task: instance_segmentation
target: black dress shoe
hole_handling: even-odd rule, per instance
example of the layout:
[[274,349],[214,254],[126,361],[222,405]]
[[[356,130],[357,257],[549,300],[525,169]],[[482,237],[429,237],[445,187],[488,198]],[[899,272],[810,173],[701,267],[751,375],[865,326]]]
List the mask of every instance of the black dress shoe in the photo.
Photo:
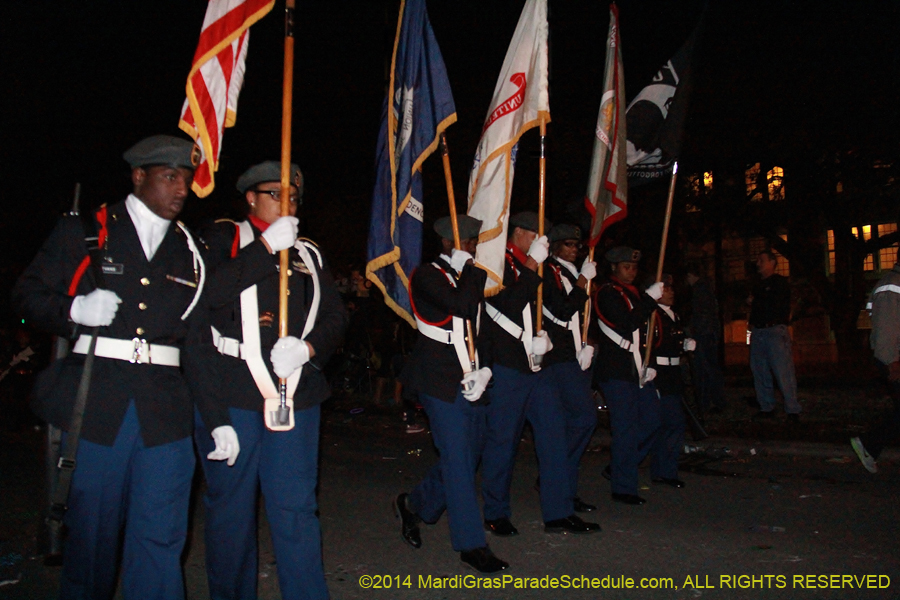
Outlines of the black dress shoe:
[[599,524],[586,522],[574,514],[570,516],[562,519],[553,520],[545,523],[545,532],[552,533],[562,533],[585,534],[599,532],[601,529]]
[[630,505],[642,505],[646,503],[645,499],[639,496],[632,494],[613,493],[612,498],[614,501]]
[[415,548],[420,548],[422,544],[418,525],[420,518],[414,512],[409,509],[407,504],[408,494],[402,493],[397,496],[394,502],[394,510],[396,517],[400,519],[401,523],[401,535],[405,542]]
[[579,497],[574,497],[573,499],[574,511],[577,512],[583,512],[582,513],[595,511],[597,508],[596,506],[582,501]]
[[489,547],[476,548],[471,550],[460,552],[460,560],[481,573],[493,573],[505,570],[509,568],[509,564],[495,556]]
[[602,471],[601,474],[606,480],[611,481],[611,468],[608,464]]
[[518,535],[518,531],[508,518],[503,517],[493,520],[484,520],[484,529],[499,537],[508,537]]
[[675,488],[685,488],[685,482],[676,478],[671,478],[655,477],[651,479],[653,483],[659,483],[668,485]]

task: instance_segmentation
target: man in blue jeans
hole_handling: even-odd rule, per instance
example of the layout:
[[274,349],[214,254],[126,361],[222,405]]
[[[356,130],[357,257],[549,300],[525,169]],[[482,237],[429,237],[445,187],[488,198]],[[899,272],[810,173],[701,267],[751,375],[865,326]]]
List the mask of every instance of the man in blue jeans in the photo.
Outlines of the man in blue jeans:
[[751,331],[750,360],[759,409],[754,419],[774,419],[775,397],[773,375],[784,397],[785,411],[792,422],[798,421],[801,407],[797,398],[797,388],[790,335],[788,328],[791,310],[790,303],[791,290],[788,279],[776,273],[777,259],[771,250],[765,250],[757,257],[757,268],[761,279],[753,288],[747,303],[751,304],[749,323]]

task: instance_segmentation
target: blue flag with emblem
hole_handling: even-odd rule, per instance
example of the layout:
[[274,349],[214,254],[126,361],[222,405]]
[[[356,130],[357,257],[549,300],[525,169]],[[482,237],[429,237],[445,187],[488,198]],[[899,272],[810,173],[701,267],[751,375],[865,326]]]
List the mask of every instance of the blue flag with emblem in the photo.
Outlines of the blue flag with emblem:
[[391,66],[390,79],[377,146],[376,171],[367,254],[366,276],[383,291],[387,305],[415,327],[408,291],[409,276],[421,261],[423,217],[422,181],[421,164],[437,147],[441,133],[456,120],[455,107],[444,63],[429,21],[424,0],[403,0],[401,4]]

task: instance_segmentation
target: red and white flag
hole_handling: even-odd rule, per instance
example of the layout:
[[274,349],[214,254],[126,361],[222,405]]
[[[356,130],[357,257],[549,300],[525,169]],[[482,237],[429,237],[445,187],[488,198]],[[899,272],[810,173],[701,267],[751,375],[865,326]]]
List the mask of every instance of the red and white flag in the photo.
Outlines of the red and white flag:
[[522,12],[498,79],[470,175],[468,198],[468,214],[483,221],[476,257],[477,263],[489,273],[485,293],[492,295],[502,289],[510,196],[513,183],[515,160],[515,148],[521,135],[531,128],[550,121],[548,77],[548,41],[547,0],[527,0]]
[[606,48],[606,61],[602,96],[596,129],[590,175],[585,201],[585,205],[592,218],[591,228],[587,244],[594,248],[607,226],[625,217],[627,213],[627,187],[625,103],[621,45],[618,22],[618,11],[615,4],[611,4],[609,30]]
[[195,139],[201,150],[201,159],[194,175],[193,190],[199,198],[207,196],[214,189],[214,174],[217,170],[225,126],[233,126],[236,118],[238,96],[243,82],[250,27],[272,9],[275,0],[209,0],[198,44],[186,85],[186,98],[178,126]]

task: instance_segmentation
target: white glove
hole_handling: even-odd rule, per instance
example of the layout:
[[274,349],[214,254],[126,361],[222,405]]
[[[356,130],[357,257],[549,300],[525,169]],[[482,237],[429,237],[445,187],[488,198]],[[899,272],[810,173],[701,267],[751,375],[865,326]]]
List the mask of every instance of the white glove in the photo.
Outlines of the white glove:
[[654,368],[648,367],[644,370],[644,373],[641,379],[641,383],[642,385],[650,382],[654,380],[657,374],[657,372]]
[[70,317],[74,323],[90,327],[107,326],[111,324],[122,301],[114,292],[102,289],[97,289],[86,295],[80,295],[75,297],[70,309]]
[[543,263],[549,255],[549,242],[546,236],[540,236],[533,241],[530,246],[527,255],[535,260],[539,264]]
[[462,379],[462,390],[463,395],[468,401],[473,402],[477,401],[482,395],[491,379],[492,375],[491,369],[487,367],[482,368],[468,373]]
[[585,260],[581,268],[580,273],[581,276],[585,277],[585,279],[589,281],[593,279],[596,275],[597,271],[596,266],[596,262],[587,260]]
[[658,301],[662,297],[663,293],[664,283],[662,282],[656,282],[647,288],[646,292],[653,300]]
[[207,455],[207,459],[216,461],[227,460],[227,465],[233,467],[240,451],[240,447],[237,434],[232,426],[227,425],[217,427],[210,433],[215,443],[216,449]]
[[463,268],[468,261],[473,259],[472,255],[466,251],[460,250],[454,248],[451,253],[451,259],[450,263],[452,268],[458,273],[462,272]]
[[298,231],[298,218],[289,216],[283,216],[272,222],[262,235],[273,253],[292,247],[297,239]]
[[695,350],[697,345],[695,339],[691,338],[685,338],[683,343],[683,347],[685,351],[689,352]]
[[279,378],[286,379],[298,369],[310,360],[310,350],[307,343],[293,336],[279,338],[274,346],[270,354],[270,358],[274,371]]
[[590,345],[587,345],[577,351],[577,359],[582,370],[585,371],[589,369],[591,365],[594,352],[594,347]]
[[532,353],[535,355],[546,355],[553,347],[552,343],[546,331],[542,330],[533,337],[532,344]]

